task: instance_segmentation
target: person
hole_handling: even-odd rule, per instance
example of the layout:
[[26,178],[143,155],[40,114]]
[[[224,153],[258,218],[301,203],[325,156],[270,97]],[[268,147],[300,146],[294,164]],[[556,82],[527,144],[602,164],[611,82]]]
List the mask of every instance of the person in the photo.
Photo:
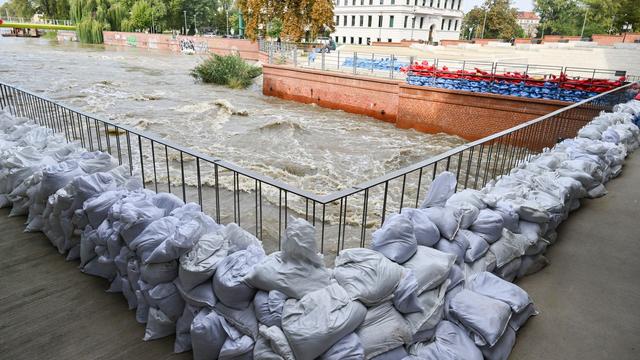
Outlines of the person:
[[311,63],[315,62],[315,61],[317,54],[316,52],[317,50],[315,46],[313,46],[309,54],[309,62]]

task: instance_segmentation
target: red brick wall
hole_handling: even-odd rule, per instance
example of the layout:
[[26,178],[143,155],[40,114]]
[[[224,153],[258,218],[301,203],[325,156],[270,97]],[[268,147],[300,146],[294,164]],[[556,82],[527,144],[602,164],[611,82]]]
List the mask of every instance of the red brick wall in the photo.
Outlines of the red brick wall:
[[178,36],[174,39],[172,35],[160,34],[133,33],[119,32],[113,32],[103,31],[104,44],[108,45],[137,47],[142,48],[168,50],[178,52],[181,50],[180,43],[183,39],[190,40],[194,45],[197,53],[215,53],[221,55],[229,54],[232,50],[238,52],[243,59],[254,60],[259,60],[259,48],[258,43],[242,39],[232,39],[190,36]]
[[452,90],[413,86],[404,84],[400,86],[398,118],[395,126],[402,128],[413,128],[419,131],[430,133],[436,133],[441,132],[458,135],[468,140],[476,140],[507,129],[551,112],[568,105],[566,102],[523,98],[490,94],[483,94]]
[[592,40],[600,45],[612,45],[618,43],[634,43],[638,39],[640,39],[640,33],[628,33],[625,35],[618,35],[596,34],[592,35]]
[[530,38],[516,38],[515,40],[515,44],[530,44],[532,43],[532,39]]
[[503,42],[503,40],[499,39],[486,39],[474,38],[473,41],[473,43],[483,45],[483,46],[488,44],[490,42]]
[[472,43],[472,41],[466,40],[441,40],[439,44],[443,46],[457,46],[458,44],[471,43]]
[[[265,95],[306,103],[315,103],[321,106],[369,116],[396,124],[399,128],[412,128],[423,132],[434,133],[443,132],[460,136],[468,140],[476,140],[557,110],[569,104],[565,102],[514,97],[407,85],[404,82],[349,75],[335,72],[327,72],[274,65],[263,65],[263,91]],[[598,113],[591,111],[588,115],[572,118],[572,128],[576,129]],[[546,143],[539,146],[550,146]]]
[[402,41],[404,42],[372,42],[372,46],[395,47],[410,47],[412,43],[413,42],[406,42]]
[[558,42],[562,40],[576,41],[580,41],[582,37],[578,36],[572,36],[552,35],[544,35],[543,37],[543,41],[546,42]]
[[304,103],[315,103],[320,106],[369,116],[389,122],[395,122],[397,116],[398,102],[398,91],[399,81],[395,81],[365,77],[357,77],[351,75],[265,64],[263,68],[263,94]]

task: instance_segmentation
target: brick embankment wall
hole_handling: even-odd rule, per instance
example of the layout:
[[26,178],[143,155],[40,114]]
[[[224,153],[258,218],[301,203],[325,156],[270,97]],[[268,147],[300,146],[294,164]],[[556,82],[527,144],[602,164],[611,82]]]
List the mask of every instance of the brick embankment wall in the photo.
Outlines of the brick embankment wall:
[[103,36],[105,45],[123,46],[152,49],[168,50],[170,51],[181,52],[185,44],[193,47],[196,53],[214,53],[220,55],[225,55],[236,51],[243,59],[259,61],[259,46],[257,42],[241,39],[233,39],[191,36],[174,36],[166,34],[155,34],[116,32],[104,31]]
[[[331,72],[327,72],[266,64],[263,68],[263,91],[265,95],[306,103],[314,103],[324,107],[365,115],[393,123],[400,128],[412,128],[422,132],[433,133],[443,132],[460,136],[468,140],[476,140],[547,114],[570,104],[565,102],[514,97],[408,85],[403,82]],[[586,123],[590,117],[572,115],[571,128],[566,131],[567,135],[577,126]]]
[[634,43],[635,41],[640,39],[640,33],[628,33],[625,35],[616,35],[600,34],[596,34],[592,35],[592,40],[599,45],[607,46],[616,44],[617,43]]

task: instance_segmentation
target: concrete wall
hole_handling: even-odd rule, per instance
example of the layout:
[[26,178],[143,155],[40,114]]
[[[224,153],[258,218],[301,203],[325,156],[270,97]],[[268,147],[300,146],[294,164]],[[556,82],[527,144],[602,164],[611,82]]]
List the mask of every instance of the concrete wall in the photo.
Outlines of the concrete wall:
[[[263,91],[265,95],[306,103],[315,103],[321,106],[369,116],[395,124],[398,128],[412,128],[422,132],[433,133],[443,132],[460,136],[468,140],[476,140],[501,131],[569,105],[565,102],[504,96],[408,85],[401,81],[397,81],[356,76],[333,72],[327,72],[274,65],[263,65]],[[588,116],[584,121],[577,119],[578,123],[587,122]]]
[[105,31],[103,34],[105,45],[125,46],[152,49],[171,50],[169,51],[180,52],[185,43],[190,43],[197,53],[215,53],[221,55],[228,54],[233,51],[237,51],[245,60],[259,60],[259,46],[257,42],[241,39],[232,39],[192,36],[176,36],[175,39],[172,35],[162,34],[130,33]]

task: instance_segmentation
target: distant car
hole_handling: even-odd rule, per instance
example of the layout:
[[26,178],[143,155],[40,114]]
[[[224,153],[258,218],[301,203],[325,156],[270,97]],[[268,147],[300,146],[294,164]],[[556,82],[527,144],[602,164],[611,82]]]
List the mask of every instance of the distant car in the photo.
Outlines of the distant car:
[[327,37],[320,37],[322,38],[317,38],[316,42],[322,45],[322,47],[319,51],[328,53],[332,51],[336,50],[336,45],[335,41],[331,38]]

